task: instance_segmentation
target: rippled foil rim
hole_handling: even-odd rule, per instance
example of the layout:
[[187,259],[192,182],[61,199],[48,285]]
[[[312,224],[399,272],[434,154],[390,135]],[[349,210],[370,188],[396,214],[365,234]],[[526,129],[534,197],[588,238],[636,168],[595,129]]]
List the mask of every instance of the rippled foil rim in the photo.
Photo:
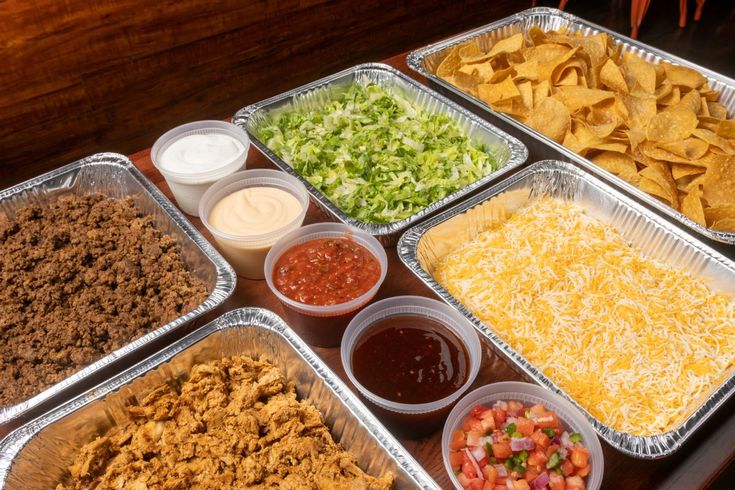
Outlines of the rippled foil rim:
[[577,186],[583,184],[589,187],[592,200],[582,205],[612,217],[626,215],[641,229],[646,228],[646,236],[638,239],[666,254],[678,246],[677,259],[693,264],[697,269],[709,264],[723,271],[720,283],[731,284],[730,294],[735,292],[735,262],[710,247],[615,189],[611,185],[570,163],[546,160],[533,164],[515,175],[456,206],[406,231],[399,240],[397,251],[401,261],[425,284],[444,301],[466,317],[489,342],[496,353],[508,360],[513,368],[526,378],[559,394],[575,405],[589,420],[599,435],[613,447],[626,454],[640,459],[659,459],[673,454],[691,437],[712,414],[728,400],[735,390],[735,376],[731,376],[722,384],[676,429],[662,434],[650,436],[637,436],[615,430],[593,416],[495,333],[435,280],[431,273],[425,270],[419,261],[419,244],[428,231],[439,224],[462,213],[515,186],[537,190],[542,189],[553,195],[559,195],[574,200]]
[[488,112],[530,136],[552,147],[567,158],[599,176],[613,183],[647,204],[666,214],[691,229],[713,240],[729,244],[735,244],[735,233],[715,230],[695,222],[683,214],[588,160],[506,114],[496,111],[484,102],[470,95],[434,74],[426,65],[439,53],[458,44],[474,39],[498,34],[504,36],[508,34],[518,32],[516,28],[520,26],[523,33],[529,26],[538,26],[544,29],[555,29],[565,27],[587,34],[606,33],[617,43],[622,45],[622,52],[634,52],[647,61],[657,62],[662,60],[695,69],[706,77],[711,88],[720,92],[720,102],[724,104],[731,116],[735,113],[735,80],[666,52],[637,41],[568,13],[553,8],[535,7],[476,29],[418,49],[410,53],[406,59],[408,67],[426,77],[429,82],[436,85],[449,92],[466,106],[478,107]]
[[226,332],[244,326],[271,331],[282,338],[297,355],[306,362],[311,370],[338,399],[351,415],[352,422],[365,428],[378,446],[384,450],[387,457],[394,461],[397,468],[405,472],[403,480],[408,486],[430,490],[441,489],[426,472],[394,437],[363,404],[358,398],[337,376],[278,315],[266,309],[258,308],[241,308],[227,313],[154,355],[112,378],[97,387],[13,432],[0,443],[0,487],[4,487],[15,459],[26,444],[43,429],[85,407],[128,385],[137,379],[160,368],[164,369],[167,362],[216,332]]
[[[32,397],[16,405],[0,408],[0,425],[7,424],[21,417],[27,412],[72,387],[90,381],[93,376],[104,367],[123,358],[131,353],[213,309],[226,300],[233,293],[236,283],[236,276],[233,269],[225,260],[187,219],[179,209],[175,207],[154,184],[142,174],[128,158],[123,155],[115,153],[97,153],[4,190],[0,191],[0,203],[21,194],[29,192],[45,192],[49,183],[68,177],[68,182],[72,183],[80,170],[89,167],[116,167],[136,181],[148,195],[142,196],[148,205],[156,207],[163,217],[170,219],[170,223],[157,225],[161,227],[168,226],[179,228],[196,245],[197,250],[184,250],[185,243],[178,243],[182,248],[182,253],[194,253],[214,265],[216,276],[214,287],[204,302],[191,311],[183,315],[105,356],[60,382],[55,384]],[[99,177],[100,181],[107,179],[103,184],[112,186],[120,183],[110,181],[113,177],[102,172]],[[127,189],[117,189],[122,195],[127,194]],[[141,189],[128,189],[131,193],[138,193]],[[198,271],[191,271],[195,276]],[[62,398],[59,403],[66,401]]]
[[[410,226],[442,209],[459,201],[472,192],[508,174],[524,163],[528,156],[528,150],[522,142],[469,111],[390,66],[379,63],[367,63],[358,65],[257,103],[245,107],[237,112],[233,118],[233,123],[247,131],[253,144],[278,168],[296,177],[305,185],[316,205],[333,218],[341,222],[358,228],[374,236],[385,246],[394,245],[401,233]],[[295,98],[301,97],[315,89],[354,79],[361,76],[365,76],[380,83],[389,83],[393,80],[409,90],[407,95],[421,101],[427,101],[450,116],[460,125],[466,124],[500,140],[509,150],[509,158],[496,170],[467,186],[402,220],[387,224],[368,223],[352,218],[336,206],[321,192],[259,140],[252,129],[253,119],[270,110],[290,102]]]

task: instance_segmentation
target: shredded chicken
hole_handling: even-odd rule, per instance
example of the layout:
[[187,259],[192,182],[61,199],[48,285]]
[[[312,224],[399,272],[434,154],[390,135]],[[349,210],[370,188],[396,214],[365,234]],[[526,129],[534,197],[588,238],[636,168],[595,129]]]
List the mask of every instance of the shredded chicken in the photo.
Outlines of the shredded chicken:
[[179,394],[168,385],[161,385],[137,404],[128,408],[130,420],[84,446],[71,466],[66,481],[57,485],[56,490],[109,489],[152,490],[249,488],[318,489],[388,489],[392,487],[392,475],[387,473],[378,478],[368,475],[356,465],[355,458],[335,443],[318,410],[308,402],[297,400],[294,388],[271,363],[242,356],[236,356],[195,366],[189,380],[183,383]]

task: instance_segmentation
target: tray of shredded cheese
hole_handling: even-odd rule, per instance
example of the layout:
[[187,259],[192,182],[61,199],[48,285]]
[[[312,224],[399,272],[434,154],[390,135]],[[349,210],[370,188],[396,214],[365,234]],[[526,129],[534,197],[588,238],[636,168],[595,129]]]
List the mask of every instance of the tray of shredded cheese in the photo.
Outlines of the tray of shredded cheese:
[[408,230],[399,240],[398,251],[402,261],[430,288],[469,319],[499,354],[523,375],[572,401],[590,420],[599,434],[612,446],[629,455],[648,459],[664,457],[674,453],[735,390],[735,263],[595,177],[572,164],[549,160],[536,163],[518,174],[431,219]]

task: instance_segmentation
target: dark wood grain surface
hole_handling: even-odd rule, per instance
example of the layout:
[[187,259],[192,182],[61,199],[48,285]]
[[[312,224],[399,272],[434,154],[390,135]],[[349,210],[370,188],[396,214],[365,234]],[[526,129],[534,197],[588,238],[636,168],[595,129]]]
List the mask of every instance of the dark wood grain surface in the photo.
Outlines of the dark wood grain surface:
[[153,2],[148,0],[1,0],[0,11],[0,180],[12,184],[97,151],[115,151],[127,153],[152,145],[156,137],[172,127],[193,120],[229,117],[243,106],[360,62],[373,61],[511,14],[521,8],[514,0],[408,1],[382,0],[357,1],[347,0],[170,0]]
[[[704,488],[711,484],[735,456],[735,419],[733,403],[728,403],[674,456],[657,461],[641,460],[628,457],[602,442],[605,456],[605,477],[603,489]],[[405,268],[399,259],[394,248],[389,248],[388,253],[389,265],[387,277],[376,299],[411,294],[433,297],[433,293]],[[218,314],[233,308],[247,306],[258,306],[267,308],[286,318],[284,310],[264,281],[255,281],[239,277],[236,292],[219,310]],[[452,488],[443,465],[440,442],[441,432],[437,431],[430,436],[417,440],[403,439],[402,443],[443,488]],[[492,382],[508,380],[522,380],[505,361],[485,348],[482,368],[473,388]],[[131,155],[131,160],[171,199],[171,192],[162,177],[151,164],[149,149]],[[341,362],[338,348],[314,348],[318,355],[348,384]],[[272,164],[256,149],[251,148],[246,168],[274,168]],[[312,204],[307,215],[305,224],[329,220],[326,216]],[[405,66],[405,53],[387,60],[388,63],[414,76]],[[212,237],[197,218],[189,218],[213,244]],[[734,255],[735,251],[729,248],[729,255]]]

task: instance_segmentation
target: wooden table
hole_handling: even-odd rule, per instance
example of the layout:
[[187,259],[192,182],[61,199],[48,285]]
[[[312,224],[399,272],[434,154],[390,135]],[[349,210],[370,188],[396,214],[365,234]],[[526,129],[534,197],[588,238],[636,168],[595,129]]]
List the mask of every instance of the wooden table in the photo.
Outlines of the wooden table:
[[[625,456],[602,442],[605,458],[605,478],[603,488],[616,489],[653,488],[705,488],[735,457],[735,400],[730,401],[715,414],[681,450],[669,458],[655,461],[640,460]],[[226,311],[243,306],[255,306],[267,308],[286,318],[284,310],[264,281],[256,281],[238,277],[237,287],[231,298],[215,312],[218,316]],[[394,247],[388,251],[389,267],[387,277],[376,299],[408,294],[434,297],[433,293],[414,276],[399,260]],[[405,447],[443,488],[451,489],[451,483],[443,466],[440,442],[441,430],[428,437],[417,440],[401,440]],[[502,358],[485,349],[482,368],[472,389],[488,383],[507,380],[522,380]],[[174,199],[163,178],[153,166],[148,149],[131,155],[133,161],[168,197]],[[346,383],[350,385],[342,367],[338,348],[313,348],[317,353]],[[268,159],[252,146],[246,168],[274,168]],[[423,82],[422,77],[417,76],[405,66],[405,53],[385,61]],[[329,220],[326,216],[312,204],[307,214],[305,224]],[[213,245],[214,240],[198,218],[189,218]],[[732,256],[735,249],[718,247]],[[536,161],[532,153],[530,161]]]

